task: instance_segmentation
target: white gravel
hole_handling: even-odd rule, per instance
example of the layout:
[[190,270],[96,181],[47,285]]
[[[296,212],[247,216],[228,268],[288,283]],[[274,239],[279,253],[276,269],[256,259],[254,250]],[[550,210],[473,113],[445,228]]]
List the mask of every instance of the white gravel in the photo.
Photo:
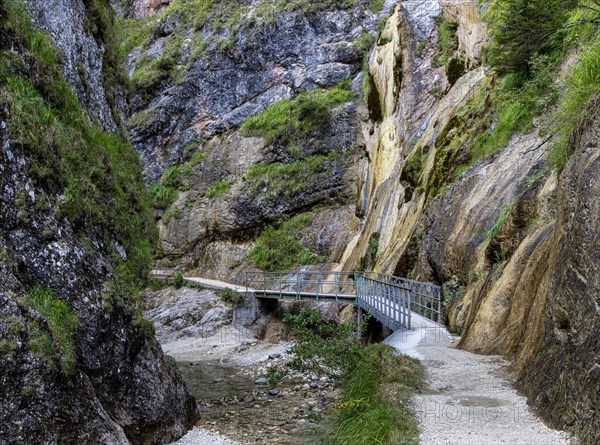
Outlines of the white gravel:
[[414,331],[404,332],[398,331],[385,340],[401,352],[422,360],[427,372],[427,384],[423,392],[415,396],[413,401],[420,428],[420,444],[427,445],[562,445],[574,444],[566,433],[550,429],[529,410],[526,399],[518,394],[510,382],[506,370],[507,362],[498,356],[483,356],[452,348],[452,337],[445,329],[421,317],[413,316]]
[[231,441],[206,430],[199,428],[194,428],[178,441],[171,444],[172,445],[243,445],[240,443]]
[[282,342],[275,344],[256,339],[252,334],[242,329],[237,329],[230,325],[221,328],[211,336],[206,338],[191,337],[183,336],[179,338],[158,338],[164,352],[172,356],[178,361],[203,361],[212,360],[244,367],[251,366],[267,360],[269,355],[277,353],[284,355],[293,344],[288,342]]

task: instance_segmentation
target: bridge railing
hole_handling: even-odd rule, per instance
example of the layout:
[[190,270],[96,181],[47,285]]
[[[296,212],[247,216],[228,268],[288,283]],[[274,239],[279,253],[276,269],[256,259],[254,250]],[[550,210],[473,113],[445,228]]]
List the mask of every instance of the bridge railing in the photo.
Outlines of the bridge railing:
[[401,325],[410,329],[412,312],[439,323],[441,322],[441,290],[439,286],[375,272],[364,272],[357,275],[357,304],[364,306],[365,311],[370,309],[366,306],[372,306],[371,313],[390,329],[395,330]]
[[246,290],[253,289],[256,294],[271,297],[339,301],[356,300],[357,305],[374,316],[388,328],[396,330],[403,326],[410,328],[412,312],[437,322],[441,323],[441,290],[439,286],[375,272],[342,271],[338,272],[306,271],[278,271],[274,272],[247,272],[246,277]]
[[355,278],[356,272],[332,272],[310,271],[277,271],[275,272],[246,272],[246,289],[253,289],[257,292],[272,295],[277,293],[281,297],[294,297],[299,300],[309,295],[315,299],[340,300],[355,299]]

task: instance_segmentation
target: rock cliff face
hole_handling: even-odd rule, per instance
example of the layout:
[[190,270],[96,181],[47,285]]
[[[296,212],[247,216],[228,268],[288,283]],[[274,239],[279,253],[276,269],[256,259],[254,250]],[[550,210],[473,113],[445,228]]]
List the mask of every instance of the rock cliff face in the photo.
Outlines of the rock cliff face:
[[[600,421],[593,401],[600,391],[597,372],[600,350],[594,333],[599,321],[597,283],[599,276],[593,265],[599,252],[597,227],[600,214],[591,209],[598,207],[598,199],[593,197],[597,181],[590,176],[599,151],[595,116],[581,123],[573,157],[559,178],[549,167],[547,156],[553,140],[534,125],[532,132],[516,135],[494,155],[473,164],[470,137],[493,131],[490,123],[477,117],[479,104],[489,104],[490,78],[480,66],[481,47],[487,37],[475,4],[442,2],[404,2],[387,23],[371,55],[369,69],[373,82],[370,120],[363,128],[370,162],[362,167],[358,211],[365,214],[363,228],[345,252],[341,268],[348,271],[358,267],[377,238],[374,269],[444,285],[448,325],[462,336],[460,347],[484,354],[503,354],[513,359],[519,386],[552,425],[574,429],[585,443],[595,443],[599,438],[591,428]],[[444,68],[435,68],[438,24],[444,21],[453,23],[457,43]],[[596,105],[591,106],[590,115],[597,116]],[[458,75],[452,70],[460,62]]]
[[[173,172],[165,168],[181,163],[178,195],[156,215],[160,220],[160,260],[223,279],[238,279],[246,268],[247,253],[266,224],[277,224],[300,212],[311,211],[314,223],[297,237],[340,270],[372,269],[444,285],[446,318],[450,328],[462,336],[461,346],[475,352],[504,354],[512,359],[519,386],[550,423],[577,431],[585,443],[596,443],[599,418],[594,402],[600,390],[598,375],[600,352],[595,334],[599,320],[596,260],[599,250],[596,181],[593,175],[598,149],[596,117],[583,121],[572,144],[576,151],[560,175],[551,166],[547,157],[555,140],[544,130],[550,111],[492,149],[482,149],[480,142],[493,136],[500,123],[495,114],[498,76],[483,64],[483,50],[488,41],[487,28],[479,14],[490,5],[450,1],[387,1],[384,8],[385,17],[376,33],[361,74],[358,36],[374,30],[375,18],[367,9],[333,8],[316,16],[299,12],[277,12],[269,23],[250,33],[229,34],[224,28],[202,26],[185,34],[188,43],[200,31],[207,44],[202,57],[191,57],[191,42],[177,59],[186,72],[178,81],[157,75],[151,95],[143,88],[139,89],[136,112],[130,121],[137,147],[145,158],[147,178],[168,187]],[[278,121],[277,107],[266,108],[282,98],[303,102],[302,90],[318,87],[329,88],[348,77],[361,99],[345,100],[328,109],[326,124],[298,137],[293,145],[272,125],[267,131],[255,132],[257,115],[267,122]],[[183,22],[174,2],[155,22],[152,40],[132,51],[130,66],[135,82],[151,59],[161,58]],[[306,175],[297,163],[317,155],[327,157]],[[574,56],[555,75],[559,86]],[[243,11],[253,24],[256,17],[251,7]],[[285,128],[296,138],[293,124]],[[329,236],[326,250],[318,247]]]
[[[116,66],[109,66],[108,32],[98,14],[108,21],[113,17],[107,2],[76,1],[53,3],[32,1],[24,3],[4,1],[0,7],[0,214],[0,444],[159,444],[180,437],[198,419],[195,402],[154,338],[152,327],[141,316],[134,283],[147,271],[148,239],[152,237],[152,226],[142,181],[140,162],[131,147],[119,136],[102,130],[119,130],[119,87],[108,83]],[[131,226],[121,225],[125,219]]]
[[[390,6],[373,13],[369,2],[362,1],[351,7],[345,1],[333,1],[322,5],[296,0],[288,5],[271,6],[269,2],[238,2],[225,12],[211,3],[202,25],[193,25],[192,13],[176,2],[161,13],[145,13],[138,25],[148,32],[149,39],[132,50],[129,63],[133,82],[138,85],[130,125],[133,142],[142,155],[148,180],[176,189],[176,197],[157,213],[160,218],[159,258],[164,265],[179,264],[190,270],[200,265],[205,275],[222,278],[241,276],[239,266],[258,234],[269,224],[277,224],[293,215],[317,209],[312,227],[305,236],[312,249],[334,261],[338,260],[349,233],[358,226],[357,218],[348,217],[348,207],[355,195],[355,166],[363,155],[359,121],[366,117],[364,106],[360,104],[361,64],[380,19]],[[301,115],[282,123],[289,128],[272,137],[239,127],[252,116],[266,112],[275,104],[298,99],[292,106],[301,109],[303,100],[318,101],[321,93],[302,93],[308,91],[330,91],[334,86],[343,90],[344,100],[334,99],[317,118]],[[157,72],[155,64],[169,55],[173,44],[182,44],[173,69]],[[331,232],[321,215],[324,209],[338,221],[341,230]],[[130,13],[135,17],[141,17],[137,11],[149,11],[150,2],[131,2]],[[279,115],[268,115],[267,120],[281,119],[290,111],[282,110]],[[226,28],[219,27],[219,20],[226,21],[236,19]],[[174,172],[179,177],[174,185],[170,178]]]

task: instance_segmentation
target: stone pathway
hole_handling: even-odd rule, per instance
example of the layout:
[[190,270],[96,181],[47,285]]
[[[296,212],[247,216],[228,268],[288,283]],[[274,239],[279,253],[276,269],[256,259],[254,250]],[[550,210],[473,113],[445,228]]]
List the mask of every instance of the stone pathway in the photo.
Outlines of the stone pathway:
[[413,331],[397,331],[385,341],[403,353],[423,361],[427,373],[426,386],[423,393],[415,395],[413,400],[420,426],[420,440],[422,445],[494,445],[498,444],[525,445],[563,445],[572,444],[568,435],[548,428],[528,408],[526,399],[518,394],[509,381],[504,368],[508,363],[500,357],[475,355],[452,347],[452,338],[445,328],[413,313]]

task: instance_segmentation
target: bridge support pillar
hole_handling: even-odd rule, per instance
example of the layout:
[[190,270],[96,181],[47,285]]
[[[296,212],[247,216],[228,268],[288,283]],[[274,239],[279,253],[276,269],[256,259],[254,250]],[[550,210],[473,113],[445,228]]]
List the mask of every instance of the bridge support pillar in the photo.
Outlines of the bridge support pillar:
[[362,310],[360,306],[357,306],[357,335],[360,340],[362,337]]

